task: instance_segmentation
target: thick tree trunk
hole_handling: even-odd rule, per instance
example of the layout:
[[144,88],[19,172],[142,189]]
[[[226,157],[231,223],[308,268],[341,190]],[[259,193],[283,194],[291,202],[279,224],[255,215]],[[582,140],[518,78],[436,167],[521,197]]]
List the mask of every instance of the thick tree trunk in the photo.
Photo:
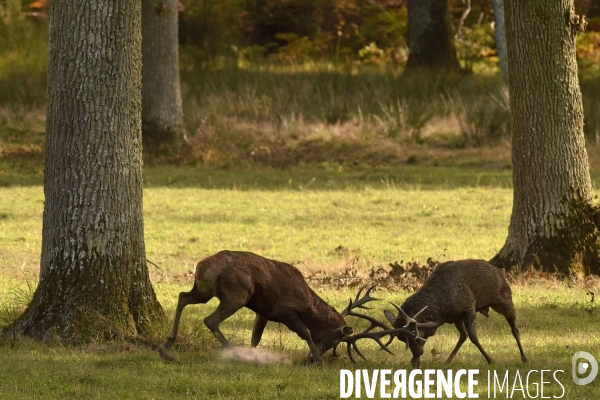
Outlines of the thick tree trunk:
[[451,26],[447,0],[408,0],[408,38],[409,56],[406,67],[406,72],[412,72],[424,70],[458,71],[460,68],[456,54]]
[[508,63],[506,43],[505,23],[504,12],[504,0],[492,0],[495,24],[495,38],[499,61],[500,68],[505,82],[508,84],[509,80],[508,71]]
[[178,34],[178,0],[142,0],[142,52],[143,56],[142,125],[144,144],[145,149],[152,152],[159,151],[178,143],[184,136],[184,131],[179,71]]
[[510,84],[510,102],[513,133],[514,195],[513,208],[507,241],[504,246],[491,262],[496,265],[506,267],[520,266],[526,268],[532,266],[547,271],[583,274],[598,273],[598,211],[592,200],[592,190],[583,130],[583,115],[582,100],[578,82],[575,43],[578,26],[573,10],[573,0],[530,0],[526,1],[506,0],[505,5]]
[[52,332],[64,338],[129,336],[142,332],[163,314],[149,279],[145,254],[142,207],[141,90],[141,12],[139,3],[132,0],[114,2],[90,1],[52,1],[50,8],[50,33],[44,193],[45,197],[40,278],[33,300],[16,325],[19,332],[42,340]]

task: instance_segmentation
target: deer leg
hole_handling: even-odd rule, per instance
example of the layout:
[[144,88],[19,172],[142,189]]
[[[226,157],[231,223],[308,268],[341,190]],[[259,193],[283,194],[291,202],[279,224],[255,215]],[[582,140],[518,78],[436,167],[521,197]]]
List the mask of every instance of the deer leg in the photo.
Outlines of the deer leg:
[[256,316],[253,329],[251,343],[251,347],[257,347],[261,339],[263,332],[268,321],[269,320],[265,318],[258,314],[256,314]]
[[339,354],[337,354],[337,347],[338,345],[337,344],[333,346],[332,351],[332,357],[339,357]]
[[236,312],[246,304],[246,302],[237,303],[230,303],[222,299],[220,303],[216,310],[204,319],[204,323],[208,328],[224,347],[231,347],[230,343],[225,337],[222,333],[219,327],[221,322],[222,322],[228,318]]
[[479,350],[489,364],[491,364],[493,361],[489,355],[485,351],[479,342],[476,331],[476,312],[474,309],[466,312],[466,325],[468,336],[471,341]]
[[204,319],[204,323],[224,347],[231,347],[231,345],[222,333],[219,327],[221,323],[247,304],[253,294],[251,282],[247,279],[239,279],[234,274],[230,275],[221,275],[217,278],[215,290],[220,301],[219,305],[216,310]]
[[512,319],[506,318],[511,328],[512,333],[518,345],[521,356],[522,362],[526,364],[530,363],[529,362],[526,356],[525,356],[523,348],[520,341],[520,334],[518,328],[516,324],[516,318]]
[[463,344],[466,340],[468,336],[467,330],[464,324],[464,321],[459,321],[454,324],[457,329],[459,332],[460,336],[458,341],[455,347],[450,355],[446,361],[446,363],[450,363],[454,358]]
[[503,315],[506,319],[511,328],[511,331],[518,345],[521,356],[522,362],[528,364],[529,362],[525,354],[520,341],[520,335],[519,330],[516,323],[516,312],[512,300],[509,299],[509,301],[496,305],[492,305],[492,308],[497,312]]
[[321,353],[314,343],[309,329],[296,314],[287,317],[281,320],[281,322],[294,332],[298,334],[300,338],[306,341],[310,349],[314,361],[320,365],[322,365],[323,362]]
[[183,310],[187,305],[194,304],[206,303],[212,298],[212,294],[206,293],[199,291],[195,284],[190,292],[181,292],[179,296],[172,330],[163,346],[165,349],[169,349],[176,340],[181,316]]

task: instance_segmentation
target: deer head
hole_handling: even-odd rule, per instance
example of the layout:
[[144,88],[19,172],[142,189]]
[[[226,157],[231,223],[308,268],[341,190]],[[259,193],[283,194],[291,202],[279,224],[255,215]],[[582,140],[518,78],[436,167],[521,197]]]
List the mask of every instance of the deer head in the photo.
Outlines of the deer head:
[[[360,333],[352,335],[341,340],[347,344],[347,353],[352,362],[356,362],[352,354],[352,348],[361,358],[366,359],[356,344],[357,340],[367,338],[371,339],[376,341],[382,349],[391,354],[394,355],[387,347],[393,340],[394,336],[411,337],[415,337],[415,333],[405,326],[393,328],[381,321],[373,317],[354,311],[355,308],[370,309],[364,306],[367,302],[381,300],[370,296],[371,291],[377,286],[373,285],[366,291],[365,295],[361,298],[360,297],[364,288],[360,289],[354,301],[350,300],[348,307],[341,313],[342,317],[353,316],[364,319],[370,322],[369,327]],[[384,344],[381,339],[389,335],[389,340]],[[375,328],[380,328],[381,330],[374,331]]]

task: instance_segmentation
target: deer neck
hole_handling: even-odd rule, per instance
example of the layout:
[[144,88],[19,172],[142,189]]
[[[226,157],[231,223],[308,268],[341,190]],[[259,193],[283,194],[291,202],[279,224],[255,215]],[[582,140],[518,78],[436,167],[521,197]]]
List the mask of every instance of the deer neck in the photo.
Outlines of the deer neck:
[[417,318],[417,322],[424,322],[437,320],[439,306],[437,302],[437,298],[434,296],[428,296],[427,293],[417,292],[411,296],[403,303],[402,308],[409,316],[413,316],[426,305],[427,309],[422,312]]
[[312,335],[318,334],[320,332],[337,330],[347,325],[346,323],[341,315],[332,307],[315,294],[314,302],[311,307],[309,307],[307,311],[301,314],[300,317],[310,331]]

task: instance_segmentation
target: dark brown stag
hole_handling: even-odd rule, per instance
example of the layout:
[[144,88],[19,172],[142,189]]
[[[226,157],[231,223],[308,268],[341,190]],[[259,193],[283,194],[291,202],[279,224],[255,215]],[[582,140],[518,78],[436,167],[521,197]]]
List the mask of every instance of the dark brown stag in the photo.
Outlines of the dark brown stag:
[[[184,307],[190,304],[206,303],[213,297],[219,298],[220,303],[216,310],[204,319],[204,323],[217,339],[226,347],[232,346],[218,327],[222,322],[243,307],[247,307],[256,313],[251,342],[252,347],[256,347],[260,341],[267,322],[273,321],[282,323],[306,341],[310,349],[310,359],[322,365],[322,354],[342,341],[347,343],[349,356],[352,360],[351,346],[362,356],[356,345],[357,340],[365,338],[373,339],[384,349],[389,352],[380,340],[385,336],[393,334],[412,335],[411,331],[405,328],[393,329],[382,322],[352,311],[356,308],[364,308],[365,303],[376,299],[370,297],[371,287],[362,299],[356,298],[344,312],[348,315],[361,316],[371,322],[371,326],[364,332],[353,335],[353,329],[345,323],[343,316],[318,296],[308,285],[299,270],[290,264],[265,258],[249,252],[222,251],[200,261],[196,268],[194,286],[190,292],[180,292],[172,331],[164,344],[159,350],[164,359],[174,359],[168,350],[176,340],[181,316]],[[371,331],[375,326],[384,330]]]
[[529,363],[521,345],[519,331],[516,324],[516,314],[510,287],[502,271],[483,260],[462,260],[440,264],[434,271],[419,290],[412,295],[399,307],[392,303],[400,311],[396,317],[391,311],[385,311],[385,315],[395,328],[410,328],[415,335],[397,335],[398,339],[406,343],[413,355],[411,362],[413,367],[418,368],[420,364],[420,357],[423,353],[423,347],[428,337],[433,336],[440,325],[450,323],[455,325],[460,334],[459,340],[446,362],[451,362],[467,338],[478,348],[488,363],[492,363],[492,359],[485,351],[479,342],[476,331],[476,313],[479,312],[489,318],[489,307],[505,317],[517,342],[523,363]]

